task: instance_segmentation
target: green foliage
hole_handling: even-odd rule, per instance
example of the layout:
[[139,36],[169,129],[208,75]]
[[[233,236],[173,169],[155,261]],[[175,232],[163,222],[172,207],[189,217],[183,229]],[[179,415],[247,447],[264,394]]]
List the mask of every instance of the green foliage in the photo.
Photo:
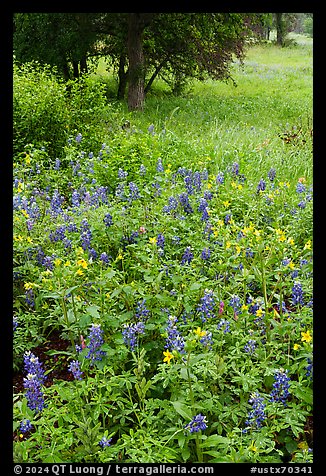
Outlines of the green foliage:
[[[29,408],[27,391],[16,390],[14,397],[14,461],[18,463],[106,462],[176,463],[199,462],[281,463],[312,462],[312,374],[312,204],[311,127],[305,116],[311,105],[308,98],[311,69],[296,71],[286,66],[300,50],[283,57],[285,67],[267,67],[276,50],[255,48],[252,61],[243,70],[235,68],[240,90],[227,89],[227,85],[194,84],[194,92],[180,99],[149,97],[145,114],[129,114],[120,107],[104,107],[103,91],[94,77],[70,85],[69,141],[61,147],[59,165],[49,146],[41,151],[34,137],[16,153],[14,168],[14,310],[17,323],[14,333],[14,360],[16,375],[22,383],[24,351],[30,350],[39,356],[47,377],[42,388],[46,405],[39,414]],[[279,370],[288,376],[286,401],[271,398]],[[95,341],[90,332],[95,324],[104,332],[98,361],[88,358]],[[251,401],[258,391],[264,405],[261,426],[256,426]],[[81,380],[75,378],[68,367],[75,361],[80,366]],[[19,425],[27,418],[33,427],[24,434]],[[192,431],[195,417],[202,417],[200,431]],[[275,87],[286,83],[286,102]],[[302,295],[294,298],[294,284],[299,282]],[[108,132],[102,116],[105,112],[112,122]],[[59,337],[64,350],[54,347],[53,339]],[[188,263],[183,256],[187,248],[193,255]],[[255,55],[266,60],[254,65]]]

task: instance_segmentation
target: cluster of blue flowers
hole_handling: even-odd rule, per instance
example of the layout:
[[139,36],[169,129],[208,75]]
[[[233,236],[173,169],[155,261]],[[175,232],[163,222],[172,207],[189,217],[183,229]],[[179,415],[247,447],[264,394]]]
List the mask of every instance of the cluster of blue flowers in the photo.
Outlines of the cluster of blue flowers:
[[229,321],[223,318],[218,322],[217,329],[220,330],[222,329],[224,334],[228,334],[226,333],[230,332],[230,325]]
[[138,345],[138,337],[140,334],[144,334],[145,330],[145,326],[143,322],[138,322],[136,323],[124,324],[124,328],[122,332],[124,343],[129,347],[131,351],[134,351]]
[[104,355],[106,355],[105,351],[101,350],[101,346],[104,344],[103,336],[103,332],[104,332],[101,328],[100,324],[92,324],[89,335],[89,343],[87,346],[88,352],[86,356],[87,359],[90,359],[92,365],[96,361],[100,361]]
[[26,393],[27,403],[28,407],[32,410],[38,412],[42,411],[45,405],[42,387],[44,383],[45,379],[45,374],[41,364],[38,358],[31,352],[29,351],[24,354],[24,368],[27,375],[23,380],[24,387],[27,391]]
[[252,409],[249,413],[247,419],[245,423],[246,427],[243,431],[243,434],[247,432],[249,428],[256,429],[261,428],[263,421],[266,419],[264,399],[260,396],[259,392],[255,392],[250,395],[249,402],[252,405]]
[[304,305],[304,296],[302,286],[300,282],[296,281],[293,286],[292,289],[292,304],[295,305]]
[[286,405],[286,402],[289,395],[289,386],[290,379],[288,376],[288,370],[280,369],[275,372],[274,378],[273,389],[271,392],[270,397],[270,401],[275,402],[280,402]]
[[182,265],[189,264],[190,264],[193,259],[194,256],[191,250],[191,248],[189,245],[185,250],[182,257],[181,263]]
[[78,380],[82,380],[82,374],[83,374],[80,368],[80,362],[75,360],[73,360],[70,364],[68,368],[69,371],[73,373],[74,378]]
[[181,353],[184,353],[184,349],[185,343],[183,336],[180,333],[178,329],[176,324],[178,320],[176,316],[169,315],[168,317],[168,321],[167,326],[165,330],[167,334],[165,346],[166,349],[172,350],[176,350]]
[[31,423],[29,419],[23,419],[20,425],[20,430],[23,434],[28,432],[33,429],[33,425]]
[[199,313],[199,317],[201,318],[202,322],[206,322],[207,320],[212,318],[215,317],[214,311],[215,305],[215,300],[213,296],[213,291],[211,290],[205,290],[204,295],[201,299],[200,301],[200,305],[196,308]]
[[185,426],[185,429],[192,433],[206,430],[207,428],[207,420],[205,415],[204,417],[201,413],[195,416],[194,416],[192,420]]

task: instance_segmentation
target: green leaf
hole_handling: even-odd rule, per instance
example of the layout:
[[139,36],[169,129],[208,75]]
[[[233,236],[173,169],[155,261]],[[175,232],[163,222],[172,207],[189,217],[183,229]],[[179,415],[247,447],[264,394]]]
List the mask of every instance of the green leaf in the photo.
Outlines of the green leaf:
[[188,405],[179,401],[173,401],[175,402],[171,402],[176,412],[182,416],[184,418],[188,420],[191,420],[193,416],[191,410]]
[[220,445],[224,446],[228,446],[231,442],[230,438],[226,438],[225,436],[215,435],[210,435],[202,442],[200,446],[203,448],[209,448],[213,446],[217,446]]

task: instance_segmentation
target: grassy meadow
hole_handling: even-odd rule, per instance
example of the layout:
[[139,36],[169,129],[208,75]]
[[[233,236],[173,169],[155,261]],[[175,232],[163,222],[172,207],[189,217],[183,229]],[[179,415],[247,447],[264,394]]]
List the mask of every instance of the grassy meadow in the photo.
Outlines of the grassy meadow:
[[312,201],[312,40],[295,34],[296,45],[280,49],[271,43],[249,47],[244,63],[232,65],[233,82],[192,81],[181,96],[174,96],[161,77],[147,96],[144,112],[128,112],[126,104],[115,99],[117,85],[103,60],[89,77],[67,87],[52,70],[33,63],[14,70],[14,158],[13,162],[14,278],[14,417],[13,430],[15,463],[220,463],[311,463],[313,459],[312,383],[313,379]]

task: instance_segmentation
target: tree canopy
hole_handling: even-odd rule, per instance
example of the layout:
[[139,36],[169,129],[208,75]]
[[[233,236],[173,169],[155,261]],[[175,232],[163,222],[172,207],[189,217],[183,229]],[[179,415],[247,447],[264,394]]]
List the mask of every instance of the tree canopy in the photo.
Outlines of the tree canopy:
[[125,98],[127,86],[128,109],[143,109],[145,95],[158,75],[163,76],[175,93],[179,92],[187,78],[196,78],[200,80],[210,77],[217,80],[231,79],[230,66],[234,58],[243,59],[246,44],[249,38],[253,36],[256,28],[264,23],[264,14],[224,13],[17,13],[14,17],[14,53],[17,62],[25,62],[33,60],[56,66],[65,79],[74,78],[87,71],[87,59],[103,56],[109,57],[119,77],[118,98]]

